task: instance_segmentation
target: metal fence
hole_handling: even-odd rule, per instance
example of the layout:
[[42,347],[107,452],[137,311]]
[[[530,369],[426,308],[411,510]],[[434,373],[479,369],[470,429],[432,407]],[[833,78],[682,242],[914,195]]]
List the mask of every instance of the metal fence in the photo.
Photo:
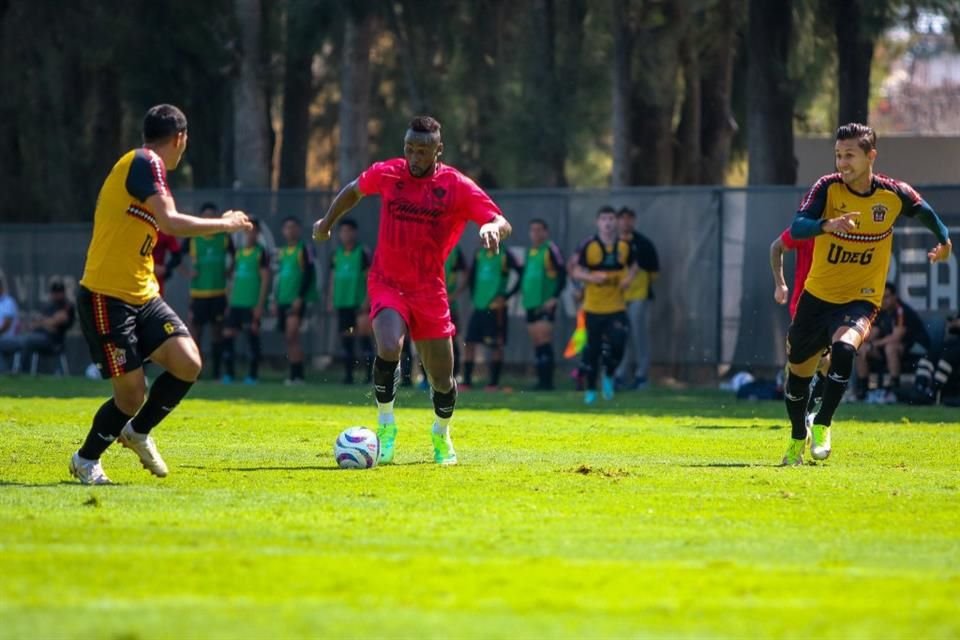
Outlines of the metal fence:
[[[715,374],[720,365],[732,363],[765,367],[781,364],[788,312],[774,303],[769,268],[769,244],[790,222],[803,191],[792,187],[736,189],[692,187],[595,190],[532,190],[491,192],[516,230],[507,247],[521,257],[528,244],[527,225],[533,217],[549,222],[552,237],[569,257],[580,242],[595,232],[595,212],[601,205],[628,206],[637,212],[637,228],[652,240],[660,256],[661,276],[654,286],[655,298],[652,308],[652,362],[682,378],[706,371]],[[91,225],[0,225],[0,272],[5,276],[11,291],[23,309],[37,309],[44,299],[49,279],[63,278],[72,297],[82,269]],[[905,300],[919,310],[957,309],[960,290],[956,257],[941,265],[927,265],[925,251],[934,243],[931,234],[910,219],[898,222],[891,275]],[[176,193],[180,209],[195,212],[204,201],[212,201],[222,208],[241,208],[264,221],[264,242],[272,249],[276,244],[282,219],[291,215],[303,220],[306,235],[313,221],[322,216],[332,197],[331,193],[292,190],[274,191],[199,190]],[[304,336],[307,351],[314,357],[330,356],[338,349],[335,318],[318,305],[312,311]],[[960,186],[932,186],[919,189],[955,232],[960,231]],[[521,364],[533,360],[519,299],[513,298],[510,308],[508,363]],[[374,248],[380,200],[368,197],[350,215],[359,225],[361,241]],[[558,315],[555,345],[561,350],[574,326],[575,307],[568,288]],[[185,318],[188,304],[187,281],[176,275],[167,285],[167,299]],[[316,246],[318,286],[326,285],[332,243]],[[88,358],[75,326],[68,348],[74,368],[86,363]],[[269,319],[264,325],[266,355],[282,354],[282,342]],[[469,257],[477,246],[476,227],[468,227],[460,246]],[[787,260],[787,279],[791,282],[792,260]],[[470,305],[461,310],[465,322]]]

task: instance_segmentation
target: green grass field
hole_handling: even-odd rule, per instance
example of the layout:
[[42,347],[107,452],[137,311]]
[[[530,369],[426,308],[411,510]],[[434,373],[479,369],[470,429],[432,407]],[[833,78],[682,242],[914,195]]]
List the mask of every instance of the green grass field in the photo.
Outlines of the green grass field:
[[72,638],[483,637],[726,637],[957,638],[960,634],[960,412],[951,409],[841,406],[830,461],[801,468],[776,468],[789,436],[781,403],[742,404],[719,392],[622,394],[615,402],[587,412],[575,394],[463,394],[454,424],[460,467],[440,468],[432,464],[428,431],[432,413],[426,393],[404,390],[398,403],[398,464],[367,471],[340,471],[332,463],[332,441],[345,426],[376,422],[369,391],[332,386],[228,388],[202,383],[155,434],[172,474],[162,481],[145,474],[132,452],[115,448],[106,453],[103,466],[118,486],[90,488],[69,482],[66,465],[108,389],[105,382],[0,378],[0,638]]

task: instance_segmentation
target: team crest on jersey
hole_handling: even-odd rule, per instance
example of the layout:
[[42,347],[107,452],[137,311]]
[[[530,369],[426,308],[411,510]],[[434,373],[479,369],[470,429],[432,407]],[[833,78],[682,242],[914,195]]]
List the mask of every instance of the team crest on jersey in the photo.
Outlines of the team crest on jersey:
[[873,217],[874,222],[880,223],[884,221],[888,208],[882,204],[877,204],[872,207],[872,211]]
[[437,187],[433,189],[433,194],[437,197],[435,198],[441,199],[445,196],[447,192],[444,188],[440,187]]
[[173,334],[176,329],[175,325],[171,322],[166,322],[163,326],[164,332],[168,335]]
[[125,349],[118,348],[110,344],[110,352],[112,361],[118,365],[122,366],[122,365],[126,364],[126,354]]
[[402,180],[398,180],[396,183],[395,188],[398,191],[402,191],[404,188],[405,184]]

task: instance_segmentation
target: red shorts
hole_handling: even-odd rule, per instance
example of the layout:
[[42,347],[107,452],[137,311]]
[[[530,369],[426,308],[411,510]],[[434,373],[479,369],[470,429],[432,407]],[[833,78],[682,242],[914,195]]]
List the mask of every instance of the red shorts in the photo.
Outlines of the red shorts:
[[383,309],[392,309],[400,315],[408,327],[411,339],[416,341],[449,338],[456,334],[456,328],[452,321],[446,292],[442,291],[436,294],[428,292],[411,293],[402,291],[383,283],[370,280],[368,284],[368,294],[371,304],[369,317],[372,321]]

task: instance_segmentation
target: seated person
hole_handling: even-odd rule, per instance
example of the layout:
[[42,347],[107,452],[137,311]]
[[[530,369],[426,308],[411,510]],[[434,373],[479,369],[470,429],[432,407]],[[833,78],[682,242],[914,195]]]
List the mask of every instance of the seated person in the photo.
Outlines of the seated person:
[[5,351],[21,351],[23,363],[29,362],[34,352],[51,352],[59,349],[63,346],[66,333],[75,320],[75,306],[67,300],[63,283],[58,280],[53,280],[50,285],[48,302],[42,307],[39,315],[28,322],[25,333],[17,336],[16,343],[0,347]]
[[915,376],[915,392],[913,401],[918,404],[935,404],[951,385],[956,386],[959,377],[954,374],[960,370],[960,317],[954,316],[948,319],[946,326],[946,338],[939,354],[929,354],[929,357],[922,357],[918,363]]
[[899,389],[903,356],[917,343],[928,349],[930,344],[923,321],[915,311],[905,303],[899,300],[894,283],[887,282],[880,310],[867,339],[858,351],[856,363],[856,368],[859,384],[857,395],[860,400],[866,397],[867,384],[871,368],[879,369],[880,373],[888,372],[881,387],[867,398],[868,402],[881,403],[892,403],[897,401],[896,393]]
[[17,337],[19,311],[16,302],[7,292],[5,278],[0,274],[0,373],[7,369],[6,354],[19,350],[19,343]]

